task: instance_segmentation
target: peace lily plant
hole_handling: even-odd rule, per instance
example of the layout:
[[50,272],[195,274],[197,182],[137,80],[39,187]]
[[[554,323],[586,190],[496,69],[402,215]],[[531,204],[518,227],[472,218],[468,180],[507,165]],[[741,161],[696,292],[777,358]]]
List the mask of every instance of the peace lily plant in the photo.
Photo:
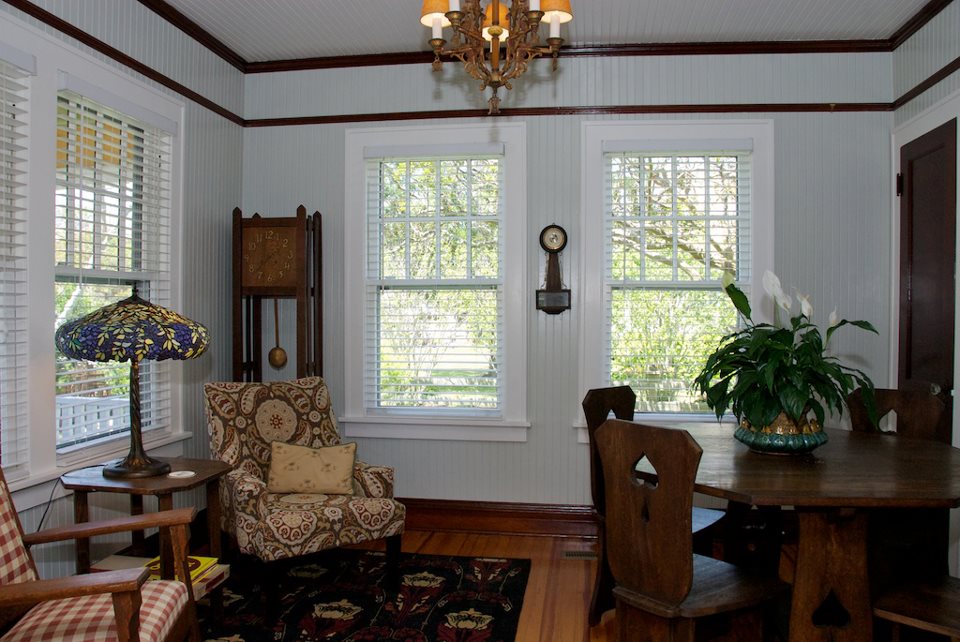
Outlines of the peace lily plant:
[[[768,270],[763,277],[763,288],[775,301],[774,324],[753,322],[749,299],[734,283],[732,275],[724,274],[722,286],[742,318],[743,328],[724,336],[717,350],[711,354],[693,384],[704,394],[707,405],[715,412],[718,419],[729,409],[740,422],[747,422],[756,430],[771,426],[782,413],[796,426],[807,426],[812,412],[821,426],[828,411],[841,415],[848,394],[858,387],[863,388],[863,396],[869,416],[876,421],[876,411],[872,381],[860,370],[846,366],[828,352],[831,337],[841,327],[851,325],[875,333],[876,329],[868,321],[839,319],[836,310],[831,313],[825,335],[811,322],[813,307],[808,297],[798,293],[799,313],[792,316],[793,300],[783,291],[779,278]],[[781,313],[789,320],[781,324]],[[819,433],[819,425],[812,428]]]

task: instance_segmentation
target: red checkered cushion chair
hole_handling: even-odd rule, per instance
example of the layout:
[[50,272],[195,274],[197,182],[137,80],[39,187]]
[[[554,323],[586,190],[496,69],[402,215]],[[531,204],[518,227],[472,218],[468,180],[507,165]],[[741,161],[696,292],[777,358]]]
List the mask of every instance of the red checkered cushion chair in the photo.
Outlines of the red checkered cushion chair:
[[235,539],[241,553],[250,554],[265,562],[277,561],[349,544],[386,539],[388,556],[393,560],[398,553],[405,522],[405,506],[393,499],[393,468],[356,461],[353,472],[353,491],[347,494],[305,493],[276,493],[267,491],[273,441],[314,448],[341,444],[340,435],[325,382],[319,377],[308,377],[292,381],[265,383],[209,383],[204,386],[210,443],[213,456],[234,466],[221,482],[222,527]]
[[[7,629],[0,642],[157,642],[187,639],[198,642],[200,638],[192,590],[187,569],[187,529],[196,512],[193,508],[169,511],[99,522],[90,522],[24,535],[1,470],[0,472],[0,618]],[[187,583],[176,580],[145,581],[149,573],[145,567],[47,580],[40,580],[28,545],[137,530],[146,528],[169,528],[178,577],[187,577]]]

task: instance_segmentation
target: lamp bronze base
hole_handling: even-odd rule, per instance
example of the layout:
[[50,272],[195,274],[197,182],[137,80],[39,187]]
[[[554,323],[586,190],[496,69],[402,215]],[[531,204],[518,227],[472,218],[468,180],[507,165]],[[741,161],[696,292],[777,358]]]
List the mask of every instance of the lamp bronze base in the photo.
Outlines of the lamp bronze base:
[[170,463],[153,459],[149,457],[135,458],[129,456],[123,459],[112,461],[104,465],[103,476],[109,478],[130,479],[157,476],[169,473],[171,469]]

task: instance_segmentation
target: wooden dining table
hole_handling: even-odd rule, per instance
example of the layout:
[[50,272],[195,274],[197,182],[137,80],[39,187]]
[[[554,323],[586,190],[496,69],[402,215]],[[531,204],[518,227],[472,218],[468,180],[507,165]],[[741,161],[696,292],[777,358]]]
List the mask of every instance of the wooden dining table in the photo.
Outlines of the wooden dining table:
[[[695,492],[749,505],[794,507],[799,522],[798,546],[789,625],[790,642],[822,641],[826,642],[869,641],[873,636],[868,549],[868,513],[875,509],[946,509],[960,506],[960,450],[937,442],[886,435],[828,429],[829,442],[806,455],[773,455],[753,452],[733,438],[734,427],[728,423],[700,422],[674,425],[691,433],[703,450],[695,485]],[[835,619],[824,621],[823,614],[829,612]]]

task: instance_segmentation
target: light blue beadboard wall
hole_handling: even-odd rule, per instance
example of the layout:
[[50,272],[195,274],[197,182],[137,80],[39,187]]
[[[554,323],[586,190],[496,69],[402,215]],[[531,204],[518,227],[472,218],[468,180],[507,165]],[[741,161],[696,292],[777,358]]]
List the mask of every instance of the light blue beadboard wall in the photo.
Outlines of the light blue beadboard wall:
[[[578,443],[574,425],[583,391],[578,388],[580,241],[580,123],[597,117],[526,117],[529,177],[527,238],[534,249],[539,229],[554,221],[567,228],[572,241],[561,257],[564,281],[574,289],[573,310],[554,317],[531,310],[528,323],[528,416],[531,426],[527,443],[502,443],[369,439],[358,440],[363,459],[395,466],[400,496],[473,500],[583,504],[589,502],[589,473],[585,445]],[[882,339],[854,333],[839,337],[838,350],[865,358],[864,365],[879,383],[886,383],[889,348],[890,208],[889,201],[891,112],[644,116],[648,119],[773,119],[776,139],[776,266],[784,282],[810,294],[822,323],[835,305],[848,318],[868,318],[878,326]],[[503,107],[588,105],[834,102],[890,102],[892,94],[891,54],[561,59],[561,70],[553,82],[517,80],[513,92],[505,92]],[[343,222],[343,206],[343,134],[347,128],[377,128],[376,123],[254,128],[244,130],[243,208],[248,214],[289,215],[301,203],[324,214],[325,373],[338,411],[343,394],[342,306]],[[462,70],[449,63],[439,78],[425,65],[252,75],[246,78],[245,117],[254,118],[484,107],[483,98],[473,82],[464,84]],[[532,294],[543,276],[543,253],[531,250],[524,280]],[[292,305],[281,311],[281,332],[292,338]],[[474,124],[478,120],[434,121],[440,124]],[[429,125],[430,121],[409,121],[410,125]],[[550,73],[546,63],[536,73]]]
[[[960,56],[960,3],[952,2],[905,43],[894,52],[893,63],[894,92],[896,97],[901,96]],[[960,90],[960,72],[954,72],[936,85],[896,111],[896,126],[901,124],[920,114],[945,98]]]
[[[502,107],[594,106],[598,105],[887,102],[891,101],[890,53],[850,54],[634,57],[592,57],[561,59],[557,73],[552,73],[549,61],[536,60],[527,75],[514,82],[514,91],[501,91]],[[432,72],[429,64],[304,71],[247,75],[244,116],[248,119],[446,109],[485,109],[486,97],[477,90],[478,84],[453,63],[445,63],[441,72]]]
[[[183,363],[184,424],[198,436],[184,443],[185,456],[209,457],[202,407],[201,382],[230,376],[230,313],[231,233],[230,212],[240,201],[242,128],[198,105],[177,96],[186,104],[183,134],[183,218],[181,227],[183,270],[180,312],[209,326],[214,342],[211,350],[201,358]],[[242,111],[243,75],[137,2],[89,0],[81,2],[67,1],[35,3],[234,112]],[[49,577],[73,573],[73,545],[37,547],[34,552],[43,575]],[[37,29],[69,43],[100,60],[106,66],[125,71],[167,95],[174,93],[60,34],[2,2],[0,10]],[[91,495],[91,510],[93,518],[128,513],[127,496]],[[68,499],[54,500],[43,523],[45,527],[73,521],[72,502]],[[43,506],[20,513],[26,531],[36,530],[43,512]],[[203,508],[204,496],[200,491],[176,496],[177,506],[194,505]],[[96,540],[94,555],[116,549],[115,540]],[[147,509],[156,509],[155,499],[147,498]]]

